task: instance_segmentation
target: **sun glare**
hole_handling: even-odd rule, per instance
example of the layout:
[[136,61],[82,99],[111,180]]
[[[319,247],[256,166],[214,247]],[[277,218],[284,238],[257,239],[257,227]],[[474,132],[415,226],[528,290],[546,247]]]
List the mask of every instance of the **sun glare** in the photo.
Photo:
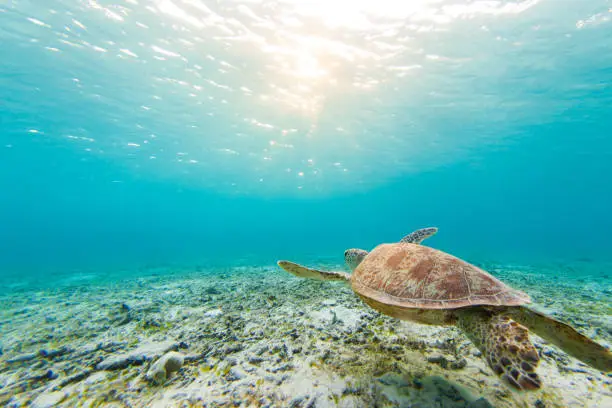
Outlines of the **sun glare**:
[[[308,116],[315,114],[332,92],[347,93],[347,88],[362,92],[373,91],[389,80],[401,79],[405,84],[414,71],[406,69],[406,65],[394,66],[391,61],[420,47],[416,39],[418,33],[441,30],[454,21],[473,18],[482,15],[517,14],[535,5],[539,0],[521,0],[506,2],[486,0],[451,2],[444,0],[281,0],[274,2],[259,0],[217,2],[217,5],[200,0],[159,0],[154,8],[159,16],[164,15],[182,23],[191,37],[220,41],[224,47],[235,47],[234,53],[255,52],[267,60],[262,75],[264,91],[259,94],[261,102],[274,104],[275,108],[296,110]],[[183,45],[176,43],[177,49]]]
[[297,57],[296,66],[294,71],[295,75],[304,78],[317,78],[326,75],[326,71],[322,69],[317,58],[307,53],[302,53]]
[[[139,151],[158,162],[175,148],[170,143],[158,151],[147,151],[161,144],[152,132],[173,134],[172,144],[178,141],[188,146],[191,156],[179,158],[195,173],[216,167],[214,159],[204,160],[208,152],[216,152],[229,180],[245,168],[266,185],[279,170],[289,168],[306,190],[315,185],[317,178],[337,179],[349,184],[366,175],[395,173],[405,158],[394,158],[393,154],[402,137],[389,136],[389,144],[381,146],[374,142],[379,135],[396,133],[392,125],[403,112],[398,112],[399,106],[408,106],[407,117],[401,119],[415,135],[435,121],[415,112],[424,106],[443,107],[457,105],[455,83],[449,80],[448,71],[461,72],[467,78],[479,77],[480,44],[514,50],[506,34],[505,21],[537,5],[541,0],[190,0],[124,0],[121,5],[95,0],[86,0],[82,2],[91,12],[91,19],[81,22],[70,16],[72,22],[55,44],[45,48],[61,56],[63,44],[87,48],[108,63],[116,62],[119,72],[132,70],[151,92],[133,97],[138,114],[137,131],[146,133],[142,139],[133,139],[124,144],[132,155]],[[382,164],[376,167],[358,166],[359,158],[376,151]],[[53,23],[38,15],[28,21],[42,30],[52,29]],[[98,24],[110,35],[108,40],[95,41],[94,31]],[[174,120],[171,127],[161,121],[167,117]],[[95,88],[95,98],[101,98],[102,89]],[[415,145],[414,155],[426,148]],[[84,81],[76,86],[84,89],[89,85]],[[108,21],[108,26],[101,25],[100,17]],[[219,133],[207,131],[218,126]],[[317,164],[305,165],[307,158]]]
[[294,0],[286,0],[285,3],[295,6],[295,11],[303,15],[318,18],[328,25],[334,27],[339,27],[351,29],[367,30],[373,27],[372,18],[384,17],[389,18],[405,18],[428,9],[432,5],[440,3],[440,0],[412,0],[408,1],[386,0]]

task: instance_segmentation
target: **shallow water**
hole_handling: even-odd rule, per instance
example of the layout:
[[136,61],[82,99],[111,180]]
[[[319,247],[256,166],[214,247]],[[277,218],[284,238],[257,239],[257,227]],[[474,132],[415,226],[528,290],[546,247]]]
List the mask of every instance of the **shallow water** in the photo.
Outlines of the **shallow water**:
[[[441,232],[424,243],[470,261],[533,297],[533,307],[576,327],[580,332],[608,347],[612,344],[612,182],[612,20],[610,0],[548,0],[484,1],[419,0],[281,1],[135,0],[11,0],[0,2],[0,288],[0,401],[9,406],[226,406],[357,407],[612,406],[610,374],[596,372],[534,334],[544,388],[532,393],[517,393],[495,375],[466,337],[454,327],[431,327],[390,319],[366,307],[345,284],[302,281],[279,270],[275,261],[285,259],[319,267],[341,268],[345,248],[371,249],[381,242],[394,242],[419,227],[438,226]],[[184,356],[182,367],[159,385],[146,376],[170,349]]]

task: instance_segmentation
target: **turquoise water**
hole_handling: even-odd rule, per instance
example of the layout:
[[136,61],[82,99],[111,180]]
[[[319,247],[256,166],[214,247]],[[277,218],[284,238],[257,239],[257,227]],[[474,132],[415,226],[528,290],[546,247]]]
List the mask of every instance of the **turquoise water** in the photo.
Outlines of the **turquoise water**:
[[[589,359],[610,368],[610,352],[588,341],[612,346],[612,0],[240,0],[0,0],[0,287],[0,404],[12,407],[88,406],[443,407],[609,407],[612,402],[610,375],[584,363]],[[531,325],[531,349],[540,359],[541,390],[523,395],[499,379],[485,349],[466,334],[502,339],[491,329],[425,326],[392,319],[364,305],[347,285],[296,279],[274,265],[279,258],[332,269],[343,268],[343,250],[397,241],[415,229],[434,226],[440,230],[424,244],[466,259],[532,297],[533,307],[580,330],[583,350],[581,363]],[[170,349],[183,353],[179,369],[160,385],[148,374]],[[465,324],[465,315],[452,315]]]
[[2,136],[0,154],[0,265],[3,271],[60,268],[101,268],[131,265],[221,263],[244,259],[267,263],[281,257],[340,257],[345,247],[367,247],[394,240],[421,226],[436,225],[441,229],[432,245],[472,259],[524,261],[611,259],[612,157],[612,52],[609,1],[564,1],[562,7],[551,1],[485,2],[417,1],[404,6],[391,2],[215,2],[170,0],[158,2],[136,1],[11,1],[0,4],[0,91]]

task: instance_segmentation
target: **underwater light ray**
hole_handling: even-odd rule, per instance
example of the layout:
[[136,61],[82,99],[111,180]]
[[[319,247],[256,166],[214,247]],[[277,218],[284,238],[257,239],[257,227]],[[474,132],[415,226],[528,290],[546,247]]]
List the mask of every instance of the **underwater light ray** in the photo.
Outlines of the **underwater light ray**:
[[[108,1],[84,1],[72,6],[72,15],[24,9],[23,15],[51,26],[57,32],[69,28],[65,35],[47,40],[47,53],[63,54],[68,68],[91,67],[90,72],[71,85],[73,97],[86,99],[101,121],[130,133],[130,141],[148,149],[115,149],[127,145],[93,128],[91,135],[108,157],[156,176],[179,179],[206,188],[214,188],[218,180],[206,176],[214,172],[228,186],[239,175],[250,175],[255,181],[244,194],[289,194],[297,188],[296,179],[285,170],[304,171],[299,181],[302,193],[317,190],[317,194],[361,190],[405,175],[466,159],[474,146],[498,145],[503,134],[519,134],[509,117],[538,122],[568,110],[570,100],[540,106],[537,94],[530,100],[521,99],[520,91],[548,81],[547,88],[564,81],[563,74],[552,70],[569,62],[561,55],[544,55],[526,68],[523,63],[525,56],[548,52],[539,45],[549,36],[560,34],[542,23],[552,4],[545,1],[474,1],[465,3],[437,0],[402,3],[391,1],[324,2],[320,1],[233,1],[166,0],[153,2],[133,1],[118,4]],[[573,19],[571,29],[597,35],[597,27],[606,27],[600,8],[579,13],[571,12],[558,18]],[[164,160],[178,150],[192,155],[187,161]],[[124,88],[118,92],[109,92],[114,83],[103,75],[110,71]],[[50,29],[30,22],[33,38]],[[317,163],[317,177],[309,179],[308,159]],[[242,153],[239,160],[228,160],[224,148]],[[506,84],[513,84],[516,93],[502,91]],[[577,25],[580,20],[603,23]],[[593,79],[586,79],[582,85],[586,90]],[[461,120],[468,115],[473,118],[469,124]],[[570,58],[576,62],[579,51]]]

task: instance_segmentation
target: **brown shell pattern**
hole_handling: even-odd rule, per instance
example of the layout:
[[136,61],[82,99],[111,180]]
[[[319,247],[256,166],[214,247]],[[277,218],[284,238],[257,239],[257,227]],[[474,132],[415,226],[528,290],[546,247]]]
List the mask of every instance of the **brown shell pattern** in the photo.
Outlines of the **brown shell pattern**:
[[378,301],[397,306],[418,308],[441,309],[480,305],[514,306],[529,303],[530,299],[528,295],[506,285],[483,270],[447,253],[426,246],[407,243],[379,244],[354,271],[351,281],[354,290],[360,294]]

